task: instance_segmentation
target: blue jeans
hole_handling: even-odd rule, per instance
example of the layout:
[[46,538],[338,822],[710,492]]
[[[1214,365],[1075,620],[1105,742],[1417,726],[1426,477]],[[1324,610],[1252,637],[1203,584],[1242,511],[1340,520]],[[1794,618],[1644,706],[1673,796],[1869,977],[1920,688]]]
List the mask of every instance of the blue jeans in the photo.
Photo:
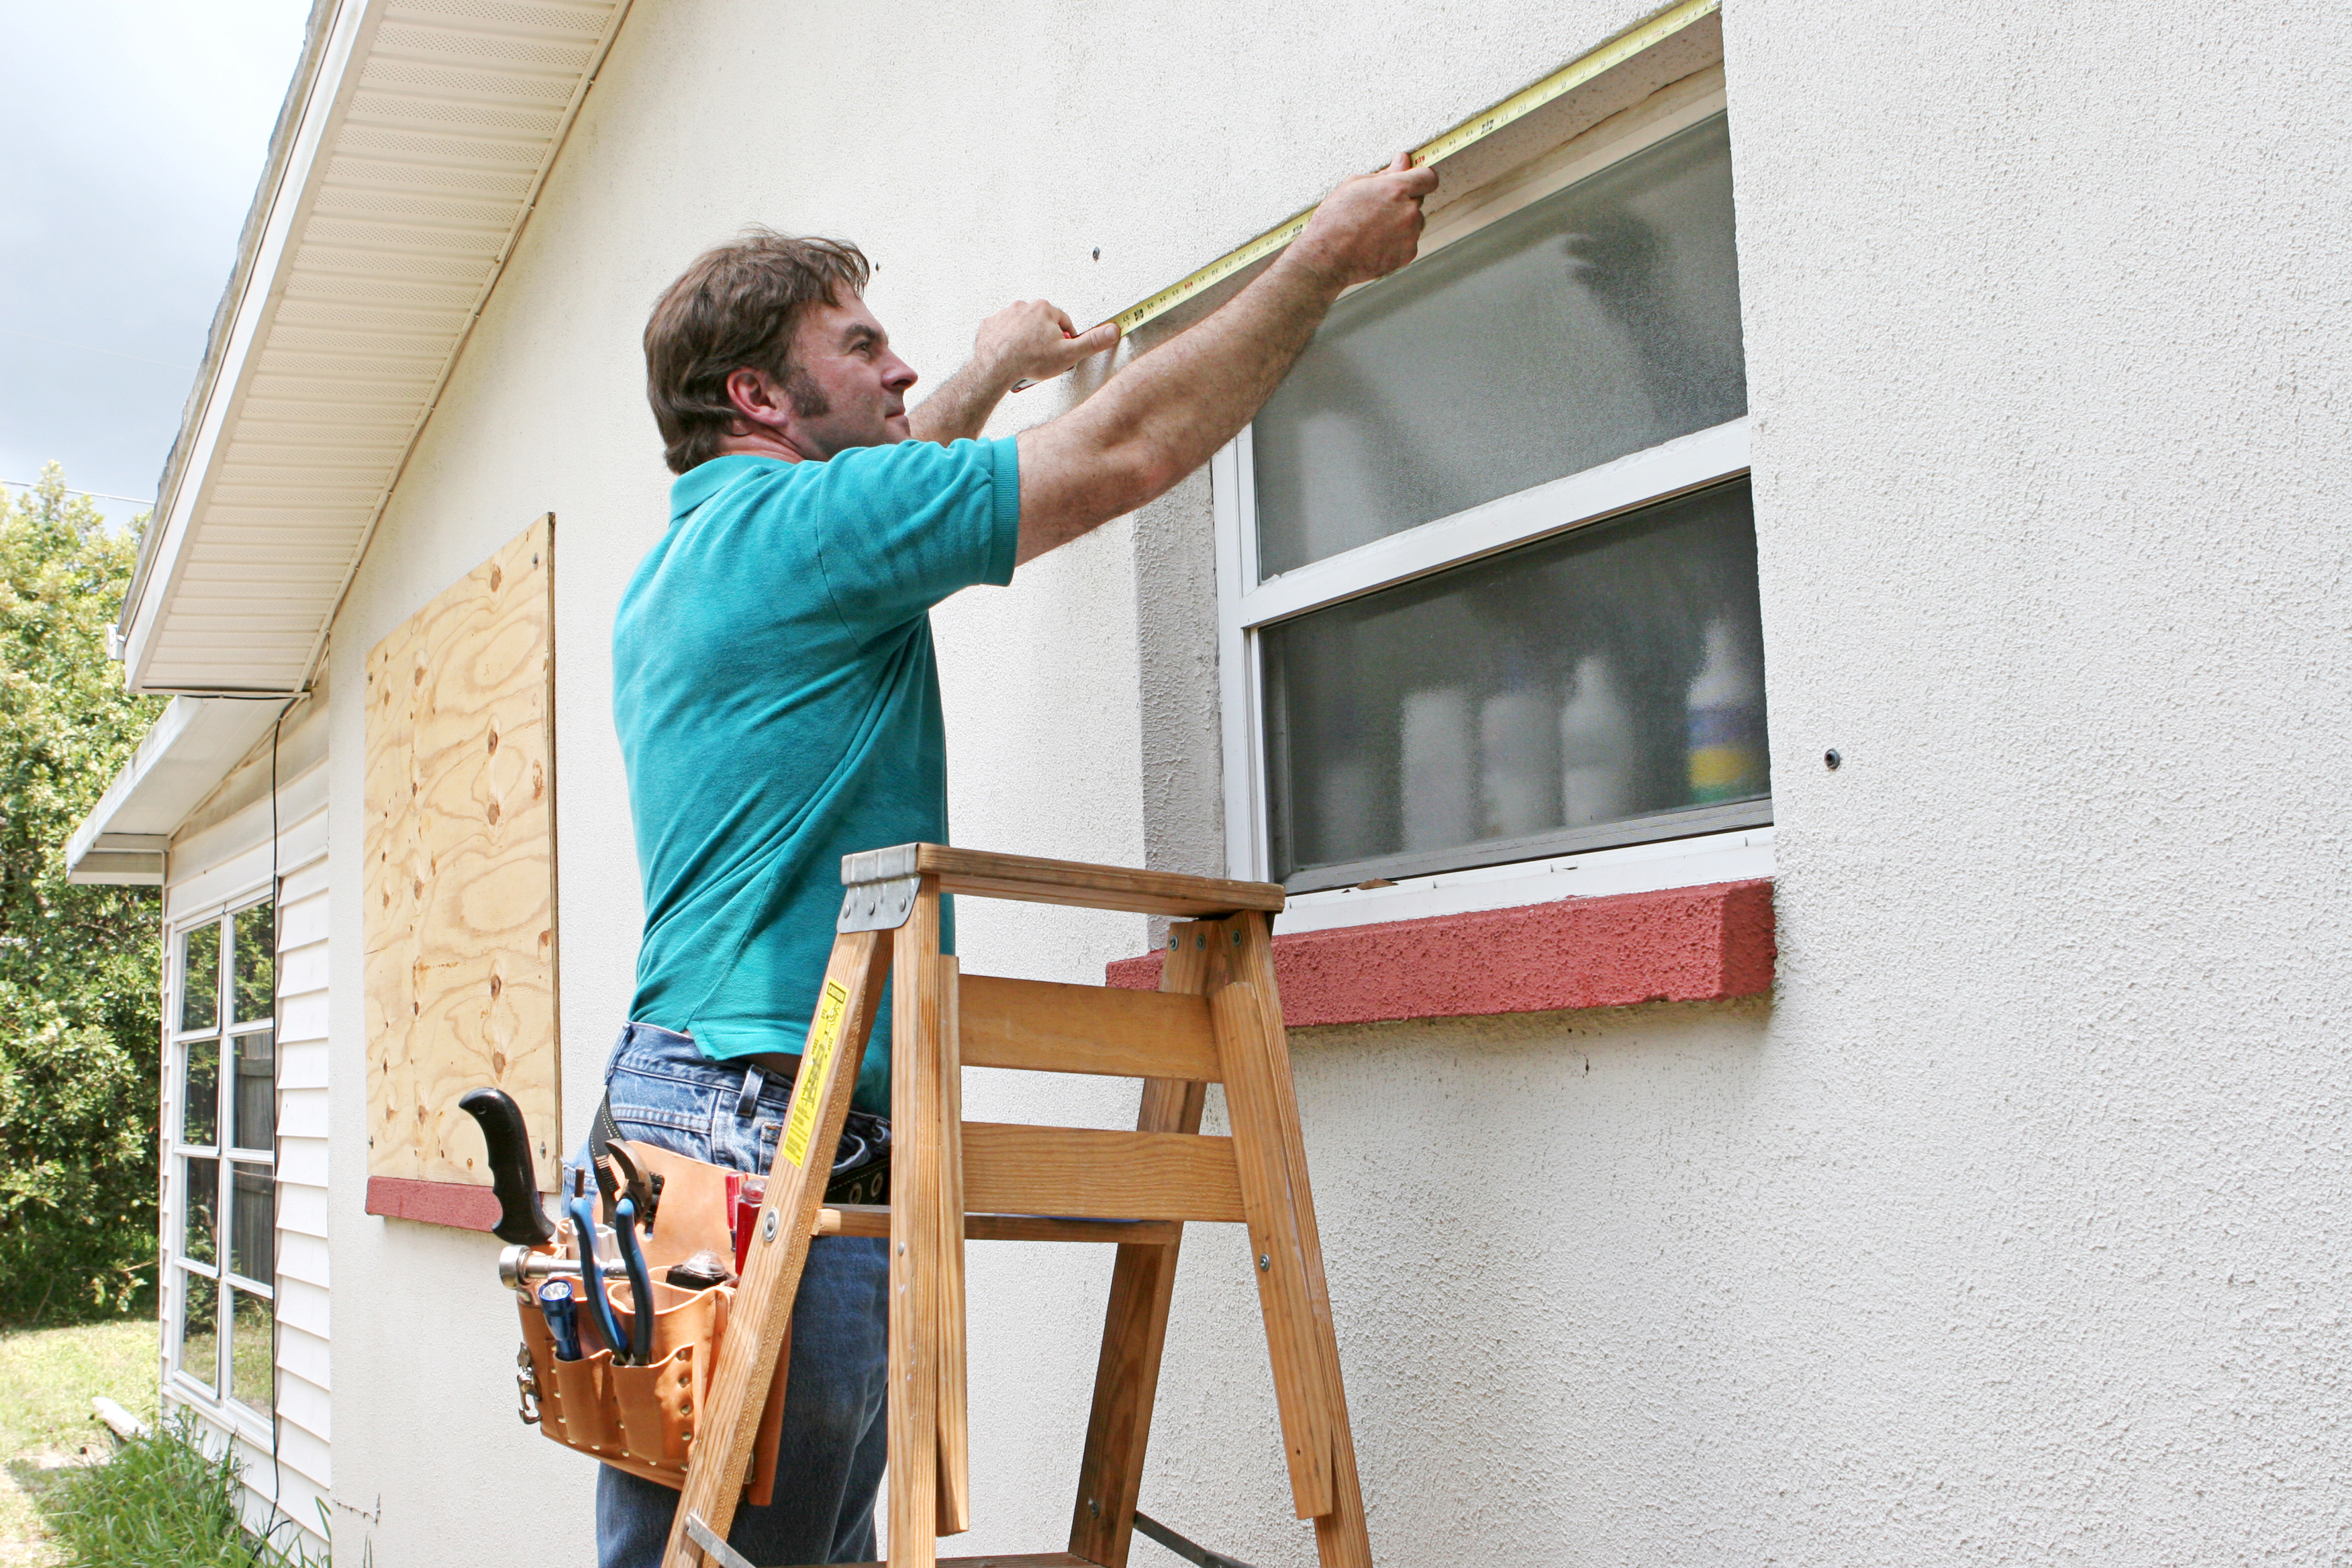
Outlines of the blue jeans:
[[[887,1245],[879,1238],[822,1237],[813,1240],[793,1311],[787,1389],[772,1503],[767,1508],[739,1507],[729,1537],[731,1545],[759,1565],[869,1562],[875,1558],[874,1503],[886,1460]],[[789,1086],[763,1083],[748,1117],[740,1114],[745,1072],[702,1058],[690,1037],[636,1022],[623,1029],[605,1078],[614,1120],[625,1136],[725,1167],[765,1174],[788,1107]],[[596,1531],[601,1568],[658,1568],[679,1497],[678,1491],[608,1467],[599,1467]]]

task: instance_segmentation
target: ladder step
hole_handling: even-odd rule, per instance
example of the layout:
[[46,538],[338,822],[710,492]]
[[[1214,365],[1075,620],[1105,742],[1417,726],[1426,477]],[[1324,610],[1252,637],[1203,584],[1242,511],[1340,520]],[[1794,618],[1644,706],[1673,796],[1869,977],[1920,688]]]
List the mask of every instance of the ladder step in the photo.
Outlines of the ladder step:
[[[1174,1221],[1084,1219],[1030,1215],[967,1214],[964,1227],[966,1240],[1001,1240],[1108,1243],[1124,1245],[1172,1245],[1181,1239],[1181,1225]],[[841,1205],[822,1209],[813,1234],[888,1238],[890,1215],[889,1205]]]
[[965,1205],[968,1212],[1239,1223],[1245,1219],[1233,1142],[1229,1137],[966,1122],[961,1125]]
[[967,974],[961,977],[960,994],[961,1064],[966,1066],[1215,1082],[1223,1078],[1207,1003],[1202,996]]
[[[1090,1560],[1065,1552],[1048,1552],[1036,1554],[992,1555],[937,1559],[938,1568],[1100,1568]],[[838,1568],[888,1568],[885,1563],[836,1565]]]
[[921,842],[845,856],[841,873],[845,885],[920,875],[938,877],[940,891],[1110,910],[1188,917],[1226,914],[1242,910],[1279,911],[1285,905],[1285,892],[1278,885],[1176,874],[962,849]]

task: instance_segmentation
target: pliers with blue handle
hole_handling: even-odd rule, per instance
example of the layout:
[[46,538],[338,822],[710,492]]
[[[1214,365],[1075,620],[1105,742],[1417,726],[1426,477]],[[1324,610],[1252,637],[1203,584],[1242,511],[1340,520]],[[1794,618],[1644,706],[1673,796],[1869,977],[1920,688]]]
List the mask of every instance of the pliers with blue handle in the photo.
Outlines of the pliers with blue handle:
[[649,1364],[653,1348],[656,1304],[648,1267],[637,1237],[635,1205],[632,1198],[622,1197],[615,1205],[614,1231],[635,1303],[632,1365]]
[[583,1194],[570,1198],[566,1208],[579,1240],[583,1266],[582,1279],[591,1312],[617,1364],[645,1364],[650,1358],[654,1334],[654,1295],[647,1266],[636,1238],[635,1205],[629,1198],[619,1199],[614,1211],[616,1241],[635,1303],[633,1342],[625,1341],[611,1304],[595,1246],[596,1225],[592,1200]]

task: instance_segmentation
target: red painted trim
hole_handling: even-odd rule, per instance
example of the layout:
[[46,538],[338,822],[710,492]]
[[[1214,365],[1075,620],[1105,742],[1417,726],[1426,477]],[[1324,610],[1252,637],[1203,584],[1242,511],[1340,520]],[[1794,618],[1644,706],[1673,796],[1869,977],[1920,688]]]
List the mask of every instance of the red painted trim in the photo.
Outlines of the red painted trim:
[[[1647,1002],[1711,1000],[1769,993],[1776,958],[1771,880],[1755,879],[1691,888],[1557,900],[1530,906],[1276,936],[1272,949],[1287,1025],[1297,1026],[1626,1005]],[[1161,956],[1154,953],[1108,964],[1109,985],[1156,990]]]
[[369,1214],[487,1233],[491,1231],[500,1217],[501,1208],[490,1187],[463,1184],[370,1176],[366,1191],[365,1212]]

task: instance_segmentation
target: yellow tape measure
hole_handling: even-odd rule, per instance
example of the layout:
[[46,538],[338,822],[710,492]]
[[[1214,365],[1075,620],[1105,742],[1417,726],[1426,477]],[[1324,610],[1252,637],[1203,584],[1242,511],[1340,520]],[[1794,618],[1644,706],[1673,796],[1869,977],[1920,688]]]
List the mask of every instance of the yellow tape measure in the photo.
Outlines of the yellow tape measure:
[[[1411,161],[1417,166],[1438,162],[1475,144],[1719,8],[1720,0],[1683,0],[1631,28],[1548,77],[1465,121],[1413,151]],[[1315,212],[1312,206],[1116,315],[1124,336],[1223,279],[1282,248],[1301,233]]]

